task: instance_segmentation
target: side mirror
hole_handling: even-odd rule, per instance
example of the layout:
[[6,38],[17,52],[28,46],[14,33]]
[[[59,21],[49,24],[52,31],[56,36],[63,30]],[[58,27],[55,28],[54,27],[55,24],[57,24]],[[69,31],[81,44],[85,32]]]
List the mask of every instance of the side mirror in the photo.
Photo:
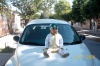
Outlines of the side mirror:
[[20,37],[18,36],[14,36],[13,39],[14,40],[17,42],[18,42]]
[[85,35],[80,35],[80,38],[82,41],[85,40]]

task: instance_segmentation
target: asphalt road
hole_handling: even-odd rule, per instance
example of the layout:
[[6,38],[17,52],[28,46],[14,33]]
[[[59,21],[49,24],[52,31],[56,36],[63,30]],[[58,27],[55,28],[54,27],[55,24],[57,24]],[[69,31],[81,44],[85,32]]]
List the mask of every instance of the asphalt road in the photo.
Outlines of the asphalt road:
[[94,56],[100,60],[100,42],[96,42],[92,40],[88,39],[85,39],[84,42],[88,48],[91,54],[94,55],[96,55]]
[[8,59],[9,61],[9,57],[10,59],[13,54],[14,53],[12,53],[0,53],[0,66],[3,66],[7,61]]

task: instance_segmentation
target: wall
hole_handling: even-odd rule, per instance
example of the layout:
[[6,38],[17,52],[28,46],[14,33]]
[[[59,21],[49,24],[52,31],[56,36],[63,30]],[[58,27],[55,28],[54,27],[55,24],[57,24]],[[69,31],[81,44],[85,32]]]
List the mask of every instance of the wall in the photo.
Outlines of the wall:
[[[86,24],[83,24],[82,27],[84,29],[90,29],[90,21],[88,20],[87,19]],[[72,25],[76,28],[80,29],[81,27],[80,23],[75,23]]]

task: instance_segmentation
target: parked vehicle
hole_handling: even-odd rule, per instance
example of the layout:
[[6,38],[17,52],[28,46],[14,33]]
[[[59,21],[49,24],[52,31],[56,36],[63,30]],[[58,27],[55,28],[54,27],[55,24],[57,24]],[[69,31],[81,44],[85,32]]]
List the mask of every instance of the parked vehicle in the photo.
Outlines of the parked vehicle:
[[[85,36],[83,35],[78,35],[78,34],[75,30],[68,22],[60,20],[52,19],[36,19],[38,20],[33,20],[28,23],[21,36],[22,37],[16,36],[14,36],[14,40],[18,42],[17,45],[17,47],[14,54],[8,61],[5,65],[6,66],[99,66],[100,62],[95,56],[91,55],[91,54],[86,45],[82,42],[85,38]],[[70,55],[68,57],[64,58],[62,58],[59,54],[55,53],[51,53],[49,58],[45,58],[43,55],[43,51],[45,43],[45,39],[48,33],[50,33],[50,29],[49,26],[51,23],[55,23],[58,24],[58,28],[59,32],[62,36],[64,41],[64,48],[66,53],[67,51]]]

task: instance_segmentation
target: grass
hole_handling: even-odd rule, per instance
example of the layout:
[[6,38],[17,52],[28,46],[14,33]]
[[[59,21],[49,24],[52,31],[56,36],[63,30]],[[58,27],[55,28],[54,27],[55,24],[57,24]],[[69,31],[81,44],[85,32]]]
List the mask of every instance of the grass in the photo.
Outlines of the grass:
[[12,53],[16,50],[13,48],[7,47],[3,49],[0,49],[0,53]]
[[2,50],[3,49],[0,49],[0,53]]

